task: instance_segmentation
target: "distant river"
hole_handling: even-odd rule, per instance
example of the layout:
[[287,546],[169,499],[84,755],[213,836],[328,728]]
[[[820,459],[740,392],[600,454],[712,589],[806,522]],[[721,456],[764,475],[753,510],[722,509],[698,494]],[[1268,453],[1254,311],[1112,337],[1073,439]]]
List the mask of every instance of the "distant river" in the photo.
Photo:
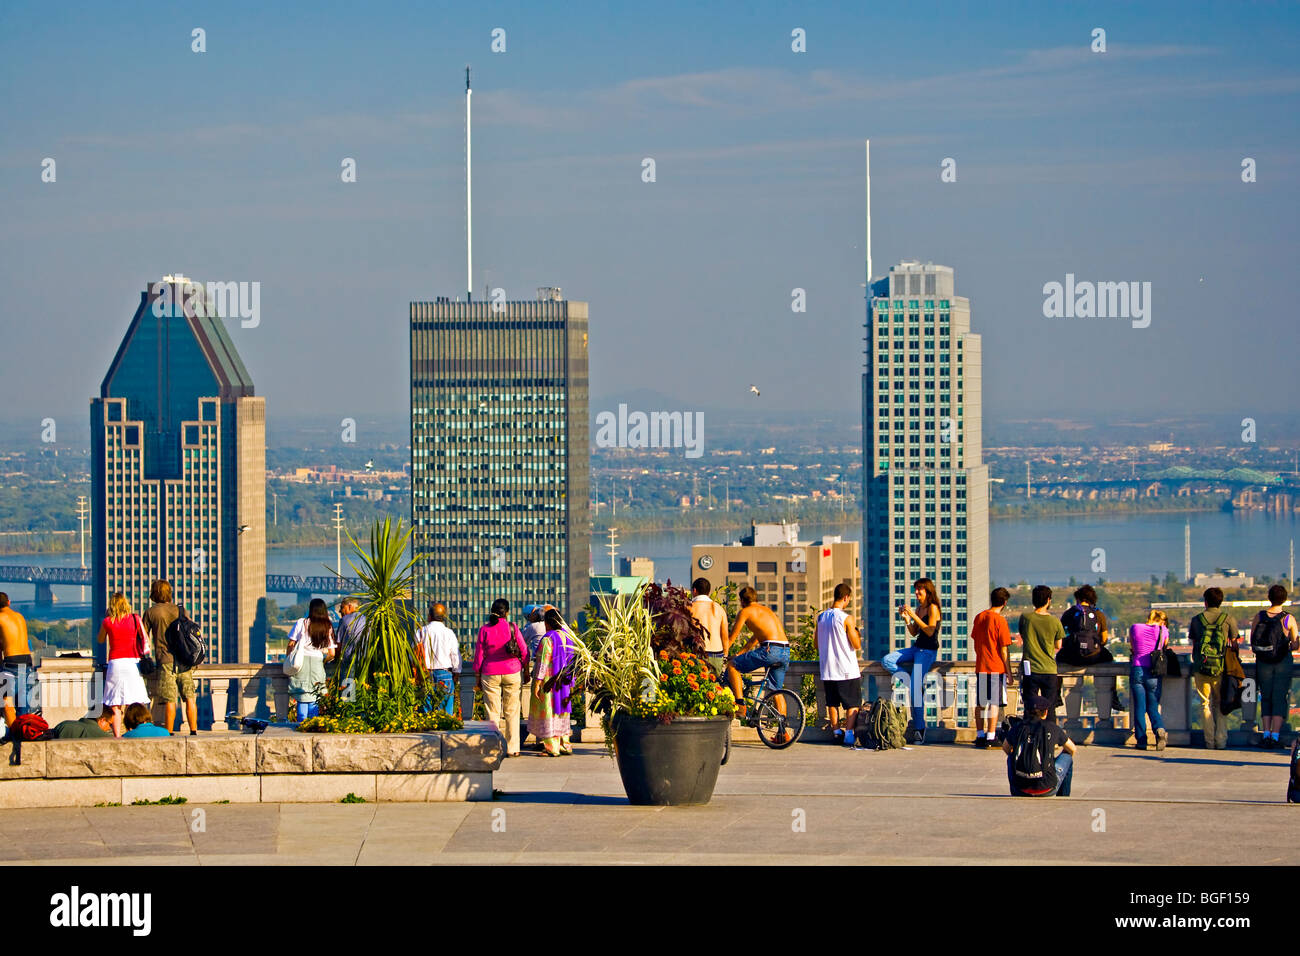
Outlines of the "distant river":
[[[1107,580],[1142,581],[1171,572],[1182,575],[1184,524],[1190,522],[1193,573],[1231,566],[1254,575],[1286,576],[1288,569],[1288,544],[1300,534],[1300,523],[1294,515],[1215,512],[1064,517],[990,521],[991,579],[998,584],[1030,583],[1065,584],[1072,577],[1093,582],[1099,575],[1091,570],[1094,548],[1104,548]],[[692,544],[723,542],[724,532],[620,533],[619,556],[647,556],[656,562],[656,577],[684,583],[692,577],[689,561]],[[33,607],[33,586],[7,582],[0,585],[23,613],[40,618],[85,616],[88,612],[77,587],[55,587],[56,606]],[[334,547],[268,549],[267,566],[270,573],[321,575],[336,562]],[[0,564],[75,566],[80,558],[74,553],[0,556]],[[861,540],[861,526],[801,525],[801,537],[810,540],[839,533],[846,540]],[[591,543],[593,566],[599,572],[608,572],[607,536],[599,535]],[[291,595],[276,595],[282,606],[293,600]]]

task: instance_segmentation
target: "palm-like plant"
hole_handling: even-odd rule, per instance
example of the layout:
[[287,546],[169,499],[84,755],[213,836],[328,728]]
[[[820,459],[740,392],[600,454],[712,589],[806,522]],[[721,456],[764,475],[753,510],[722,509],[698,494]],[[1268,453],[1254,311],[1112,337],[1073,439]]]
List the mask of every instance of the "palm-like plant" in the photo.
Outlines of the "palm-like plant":
[[372,523],[368,554],[349,532],[349,541],[357,558],[347,561],[363,587],[355,595],[365,622],[363,630],[355,645],[347,649],[347,656],[339,671],[339,677],[365,681],[377,673],[388,673],[395,685],[415,680],[419,673],[411,637],[421,622],[411,606],[413,571],[424,554],[407,555],[411,529],[405,529],[400,518],[394,525],[389,517]]
[[642,588],[633,595],[600,597],[601,613],[575,641],[575,673],[578,686],[584,686],[592,698],[592,710],[607,716],[619,711],[630,711],[634,703],[658,686],[660,672],[652,644],[656,631],[654,615],[643,599]]

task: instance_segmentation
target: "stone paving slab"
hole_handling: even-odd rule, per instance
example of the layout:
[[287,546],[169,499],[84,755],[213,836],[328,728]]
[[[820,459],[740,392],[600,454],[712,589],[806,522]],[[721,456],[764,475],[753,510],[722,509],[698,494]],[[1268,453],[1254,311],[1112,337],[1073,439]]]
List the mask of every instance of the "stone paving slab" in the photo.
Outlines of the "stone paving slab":
[[601,746],[582,745],[574,757],[555,759],[529,755],[505,759],[493,782],[498,799],[479,803],[207,805],[204,831],[192,832],[193,809],[199,806],[0,810],[0,860],[12,864],[68,863],[150,865],[606,864],[939,864],[1053,863],[1099,865],[1204,863],[1204,841],[1196,837],[1191,818],[1216,805],[1215,837],[1240,864],[1300,864],[1300,808],[1284,804],[1286,756],[1273,752],[1187,750],[1141,753],[1114,748],[1083,748],[1079,759],[1073,798],[1026,801],[1005,796],[1005,765],[999,754],[958,746],[935,746],[879,754],[811,744],[777,752],[744,743],[736,747],[710,806],[687,808],[632,807],[626,803],[615,767]]

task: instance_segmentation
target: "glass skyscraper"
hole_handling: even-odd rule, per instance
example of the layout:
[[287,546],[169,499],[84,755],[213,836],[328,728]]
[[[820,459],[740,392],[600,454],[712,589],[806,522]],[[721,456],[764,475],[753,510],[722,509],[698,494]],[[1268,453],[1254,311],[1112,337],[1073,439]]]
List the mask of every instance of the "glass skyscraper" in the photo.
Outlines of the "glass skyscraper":
[[203,288],[182,276],[168,276],[145,292],[91,407],[91,489],[93,541],[93,622],[104,618],[110,593],[121,590],[139,612],[147,608],[153,579],[167,579],[208,643],[210,663],[264,660],[264,635],[255,631],[259,601],[265,597],[265,399],[255,396],[252,382],[211,302],[202,296],[189,309],[185,307],[186,290]]
[[535,301],[469,302],[446,298],[410,304],[412,501],[413,550],[426,556],[418,565],[414,595],[421,613],[429,600],[443,601],[461,638],[472,638],[496,597],[509,599],[515,620],[525,603],[552,603],[572,621],[589,598],[589,534],[588,304],[563,300],[558,289],[547,289]]
[[869,287],[866,326],[866,370],[863,376],[864,472],[864,598],[868,654],[873,660],[912,642],[895,610],[899,604],[915,604],[911,583],[922,576],[934,579],[943,611],[939,658],[949,660],[973,657],[968,634],[973,617],[987,606],[988,586],[988,471],[982,461],[981,338],[971,332],[969,299],[956,295],[951,267],[902,261]]

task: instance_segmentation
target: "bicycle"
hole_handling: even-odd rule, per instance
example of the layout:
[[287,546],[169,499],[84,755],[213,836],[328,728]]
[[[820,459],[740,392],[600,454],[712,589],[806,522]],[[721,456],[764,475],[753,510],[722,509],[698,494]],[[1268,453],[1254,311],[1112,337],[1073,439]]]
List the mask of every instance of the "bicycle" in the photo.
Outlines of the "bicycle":
[[[757,676],[741,674],[743,693],[739,704],[745,704],[746,716],[739,719],[742,726],[756,728],[760,739],[767,747],[778,750],[787,748],[798,741],[806,725],[806,712],[802,699],[791,690],[784,688],[768,691],[760,696],[760,691],[766,684],[768,668]],[[721,763],[725,765],[729,758],[731,746],[730,727]],[[784,714],[778,706],[778,701],[784,704]]]

